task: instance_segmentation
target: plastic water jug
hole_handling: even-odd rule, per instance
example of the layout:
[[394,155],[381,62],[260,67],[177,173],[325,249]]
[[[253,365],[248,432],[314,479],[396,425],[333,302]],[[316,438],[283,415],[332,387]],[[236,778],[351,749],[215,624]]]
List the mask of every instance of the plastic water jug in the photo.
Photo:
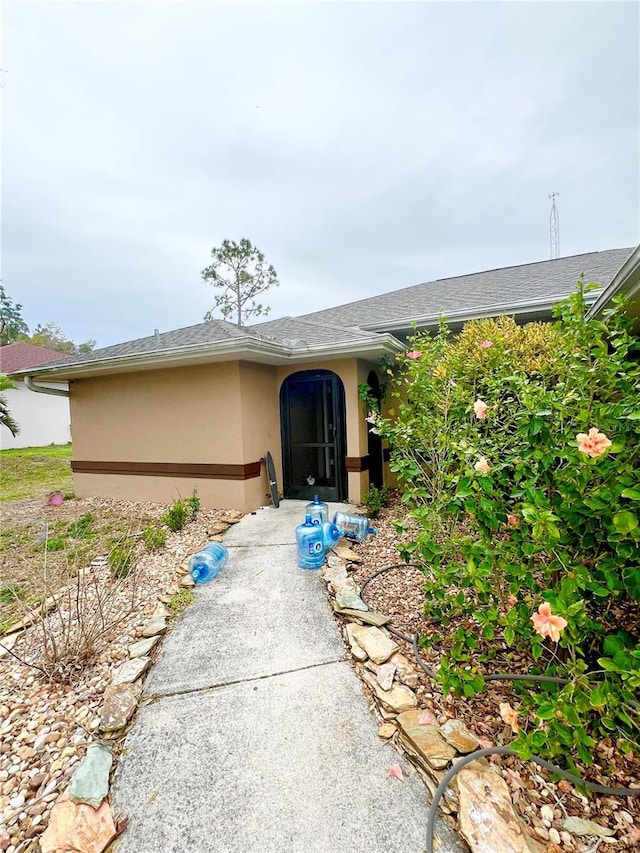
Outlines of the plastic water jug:
[[319,496],[315,494],[312,502],[308,503],[304,512],[310,514],[313,521],[317,519],[321,525],[328,521],[329,512],[328,505],[324,502],[319,500]]
[[332,522],[327,522],[322,523],[323,539],[325,550],[328,550],[334,547],[342,537],[342,534],[338,527]]
[[310,514],[308,512],[305,517],[305,522],[297,526],[295,531],[296,537],[298,567],[305,569],[313,569],[320,568],[324,562],[325,552],[322,527],[318,523],[314,523]]
[[345,538],[358,542],[363,542],[369,534],[375,535],[377,530],[369,526],[369,519],[364,516],[341,512],[337,512],[334,517],[333,522]]
[[195,583],[201,583],[209,581],[216,577],[220,570],[226,563],[228,559],[228,552],[225,546],[217,542],[210,542],[196,554],[191,557],[188,564],[189,572]]

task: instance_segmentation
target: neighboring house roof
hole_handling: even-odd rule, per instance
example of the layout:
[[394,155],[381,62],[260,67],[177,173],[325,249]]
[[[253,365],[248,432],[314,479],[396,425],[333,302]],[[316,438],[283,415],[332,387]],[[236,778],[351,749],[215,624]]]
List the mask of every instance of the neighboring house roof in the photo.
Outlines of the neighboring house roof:
[[54,361],[58,361],[67,358],[67,355],[55,350],[22,342],[0,346],[0,373],[5,374],[37,366]]
[[598,293],[595,301],[589,312],[590,316],[599,317],[606,308],[610,307],[615,296],[622,296],[624,300],[625,310],[628,316],[632,318],[635,327],[640,327],[640,246],[638,246],[623,264],[607,287],[602,291]]
[[[573,291],[577,279],[583,273],[587,282],[596,281],[605,288],[633,250],[626,248],[590,253],[427,282],[299,317],[285,317],[242,328],[222,320],[215,320],[119,344],[40,366],[34,370],[16,370],[17,376],[21,373],[67,379],[74,377],[230,360],[249,360],[272,364],[331,356],[347,355],[377,358],[403,349],[402,337],[411,333],[413,322],[423,329],[436,326],[443,311],[452,328],[468,319],[502,313],[517,314],[521,320],[549,318],[552,305]],[[597,297],[594,293],[587,296],[591,302]]]
[[[605,287],[634,249],[623,248],[566,257],[426,282],[306,315],[307,319],[347,326],[355,325],[365,329],[403,333],[410,331],[414,322],[422,329],[438,325],[440,313],[444,313],[448,320],[456,319],[460,322],[483,316],[494,316],[498,313],[537,315],[548,312],[554,304],[571,293],[580,274],[584,273],[586,282],[597,282]],[[596,294],[588,294],[592,301]]]

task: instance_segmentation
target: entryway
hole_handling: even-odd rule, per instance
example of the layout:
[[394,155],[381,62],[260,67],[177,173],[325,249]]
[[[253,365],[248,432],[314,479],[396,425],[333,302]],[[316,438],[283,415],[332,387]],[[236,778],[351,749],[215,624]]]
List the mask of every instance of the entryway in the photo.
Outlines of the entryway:
[[286,498],[311,500],[316,493],[325,501],[343,501],[347,496],[344,386],[336,373],[325,370],[313,370],[294,373],[284,381],[280,393],[280,405],[283,457],[283,493]]

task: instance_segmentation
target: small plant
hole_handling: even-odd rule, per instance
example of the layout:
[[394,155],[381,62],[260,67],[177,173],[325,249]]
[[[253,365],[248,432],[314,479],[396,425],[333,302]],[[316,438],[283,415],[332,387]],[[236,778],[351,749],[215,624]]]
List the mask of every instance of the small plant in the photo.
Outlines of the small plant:
[[167,530],[163,527],[158,527],[150,523],[143,529],[142,538],[146,546],[149,551],[156,551],[161,550],[166,546]]
[[123,538],[115,543],[111,549],[108,556],[108,564],[111,575],[115,578],[124,578],[129,574],[135,562],[134,546],[133,542]]
[[67,532],[69,536],[75,539],[90,538],[93,534],[91,527],[95,517],[91,512],[85,514],[79,519],[69,524]]
[[60,538],[53,538],[47,540],[45,544],[46,551],[62,551],[65,547],[65,543],[64,539]]
[[168,607],[172,612],[173,616],[177,616],[181,611],[195,600],[195,597],[192,591],[187,589],[182,589],[174,594],[168,602]]
[[372,484],[370,490],[362,497],[362,503],[367,509],[369,517],[374,519],[379,516],[381,509],[389,506],[390,498],[390,490],[388,486],[383,486],[381,489]]
[[167,512],[162,516],[161,521],[172,531],[177,532],[183,529],[190,518],[193,514],[192,508],[188,502],[184,500],[176,500]]
[[64,500],[67,501],[74,500],[76,496],[75,497],[75,492],[71,491],[67,492],[66,491],[63,495]]
[[201,505],[200,499],[197,495],[195,489],[192,496],[186,499],[186,503],[191,508],[192,518],[195,518],[200,509]]

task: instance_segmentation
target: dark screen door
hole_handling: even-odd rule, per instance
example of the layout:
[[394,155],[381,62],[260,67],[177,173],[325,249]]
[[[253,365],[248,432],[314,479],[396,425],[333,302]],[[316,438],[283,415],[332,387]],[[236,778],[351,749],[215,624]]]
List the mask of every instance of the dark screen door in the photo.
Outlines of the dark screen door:
[[311,500],[316,493],[326,501],[342,501],[346,492],[346,474],[344,440],[344,393],[341,381],[336,375],[328,371],[309,371],[292,375],[285,380],[281,392],[281,416],[283,447],[283,489],[286,497]]

